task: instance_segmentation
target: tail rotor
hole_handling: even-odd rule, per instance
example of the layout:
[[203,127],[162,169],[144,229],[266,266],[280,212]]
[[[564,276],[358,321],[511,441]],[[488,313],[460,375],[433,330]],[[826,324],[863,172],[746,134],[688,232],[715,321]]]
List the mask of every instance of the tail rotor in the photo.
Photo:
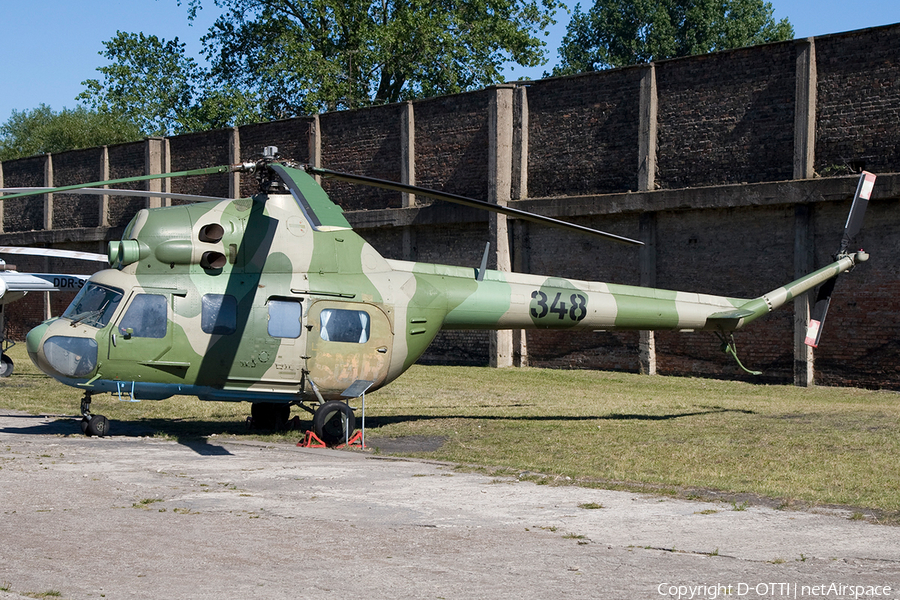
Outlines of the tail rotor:
[[[872,191],[876,177],[875,175],[864,171],[861,175],[853,201],[845,226],[839,250],[834,256],[837,259],[848,254],[847,250],[861,229],[864,217]],[[818,346],[827,313],[837,278],[835,277],[826,281],[819,287],[808,326],[805,343],[813,348]]]

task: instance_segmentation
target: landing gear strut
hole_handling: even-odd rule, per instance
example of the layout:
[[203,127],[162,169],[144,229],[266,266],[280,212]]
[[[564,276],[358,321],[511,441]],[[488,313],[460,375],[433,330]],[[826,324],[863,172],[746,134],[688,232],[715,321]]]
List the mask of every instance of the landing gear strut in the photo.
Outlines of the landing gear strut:
[[81,421],[81,430],[85,435],[99,437],[103,437],[109,433],[109,421],[104,415],[91,415],[90,411],[91,397],[91,393],[86,391],[85,392],[81,402],[81,413],[83,417]]

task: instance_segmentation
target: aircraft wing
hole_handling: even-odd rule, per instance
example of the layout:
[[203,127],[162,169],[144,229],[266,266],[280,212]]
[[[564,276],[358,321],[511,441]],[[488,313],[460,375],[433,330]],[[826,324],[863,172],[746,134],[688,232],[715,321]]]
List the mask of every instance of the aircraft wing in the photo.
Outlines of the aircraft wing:
[[20,298],[26,293],[32,291],[69,291],[76,292],[81,289],[90,276],[86,275],[57,274],[45,273],[21,273],[6,271],[0,271],[0,304],[4,304]]

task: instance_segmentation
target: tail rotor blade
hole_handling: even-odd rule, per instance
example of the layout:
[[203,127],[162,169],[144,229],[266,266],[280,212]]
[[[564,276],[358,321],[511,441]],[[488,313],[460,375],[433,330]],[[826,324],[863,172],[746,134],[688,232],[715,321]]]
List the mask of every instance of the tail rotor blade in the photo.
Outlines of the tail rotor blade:
[[822,327],[824,323],[830,303],[837,277],[825,281],[820,287],[817,294],[816,301],[811,312],[805,343],[814,348],[818,346],[822,331]]
[[861,175],[844,230],[839,253],[845,252],[862,227],[863,220],[873,188],[876,177],[875,175],[864,171]]

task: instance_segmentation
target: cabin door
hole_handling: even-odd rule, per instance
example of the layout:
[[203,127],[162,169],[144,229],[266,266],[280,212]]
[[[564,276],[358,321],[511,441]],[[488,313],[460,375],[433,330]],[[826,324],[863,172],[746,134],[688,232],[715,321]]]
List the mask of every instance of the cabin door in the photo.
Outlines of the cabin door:
[[341,393],[358,380],[372,381],[376,387],[386,378],[389,369],[393,336],[390,320],[382,309],[375,304],[332,301],[318,301],[311,305],[308,316],[308,354],[307,365],[309,376],[324,397],[339,398]]

